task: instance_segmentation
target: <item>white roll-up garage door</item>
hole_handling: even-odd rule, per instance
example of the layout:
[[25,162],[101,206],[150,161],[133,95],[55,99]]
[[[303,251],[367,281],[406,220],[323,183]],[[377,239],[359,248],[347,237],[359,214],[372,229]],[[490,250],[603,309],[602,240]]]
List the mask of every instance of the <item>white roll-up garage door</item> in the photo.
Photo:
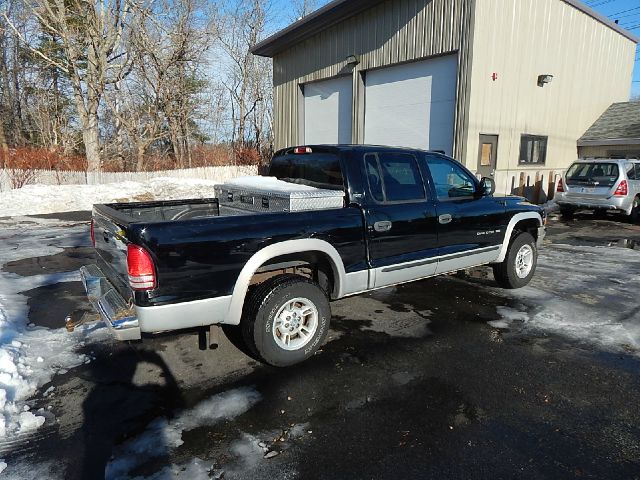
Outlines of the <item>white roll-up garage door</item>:
[[352,144],[352,103],[353,99],[352,86],[352,77],[349,76],[307,84],[303,86],[304,100],[304,143],[308,145],[317,144]]
[[367,72],[365,79],[365,143],[372,144],[409,147],[445,151],[448,155],[452,155],[457,84],[457,55],[449,55],[424,61],[410,63]]

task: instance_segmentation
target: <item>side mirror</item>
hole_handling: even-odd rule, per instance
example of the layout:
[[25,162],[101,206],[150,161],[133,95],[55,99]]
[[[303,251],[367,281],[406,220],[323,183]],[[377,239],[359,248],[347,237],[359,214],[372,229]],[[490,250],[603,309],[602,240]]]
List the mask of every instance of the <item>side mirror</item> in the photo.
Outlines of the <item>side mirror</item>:
[[481,192],[484,196],[490,196],[494,194],[496,190],[496,185],[494,180],[490,178],[486,177],[483,177],[480,182]]

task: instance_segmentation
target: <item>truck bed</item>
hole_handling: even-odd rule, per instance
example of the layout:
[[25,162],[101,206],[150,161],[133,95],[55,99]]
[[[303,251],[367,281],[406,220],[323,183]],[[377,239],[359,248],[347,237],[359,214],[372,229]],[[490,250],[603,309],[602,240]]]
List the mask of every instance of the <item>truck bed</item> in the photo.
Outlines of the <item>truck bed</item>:
[[250,215],[258,213],[218,204],[218,199],[214,198],[207,199],[193,199],[169,201],[106,204],[97,206],[99,212],[117,221],[124,226],[128,224],[141,222],[145,223],[186,220],[225,216]]

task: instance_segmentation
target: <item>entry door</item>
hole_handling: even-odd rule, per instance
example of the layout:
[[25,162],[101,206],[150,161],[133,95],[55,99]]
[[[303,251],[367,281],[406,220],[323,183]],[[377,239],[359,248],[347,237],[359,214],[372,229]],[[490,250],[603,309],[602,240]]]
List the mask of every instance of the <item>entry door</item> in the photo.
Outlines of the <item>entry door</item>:
[[365,166],[371,200],[365,210],[369,251],[369,259],[373,274],[371,287],[380,287],[432,275],[436,272],[438,247],[437,243],[437,225],[435,204],[427,193],[417,159],[414,155],[406,152],[386,152],[365,154]]
[[497,157],[498,141],[498,135],[484,135],[480,134],[480,142],[478,158],[478,164],[477,173],[482,177],[493,177],[495,173]]
[[365,110],[364,143],[368,144],[398,146],[441,151],[452,156],[457,88],[457,55],[448,55],[441,57],[368,71],[365,77]]
[[353,101],[352,84],[352,76],[348,76],[303,85],[304,103],[304,144],[309,145],[334,144],[352,144],[352,105]]

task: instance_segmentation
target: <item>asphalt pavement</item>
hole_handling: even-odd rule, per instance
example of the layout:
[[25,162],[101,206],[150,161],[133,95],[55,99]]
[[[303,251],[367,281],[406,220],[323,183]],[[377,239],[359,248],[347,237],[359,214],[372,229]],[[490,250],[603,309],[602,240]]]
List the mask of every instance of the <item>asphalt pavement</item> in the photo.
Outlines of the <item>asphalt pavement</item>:
[[[259,393],[261,399],[245,412],[212,424],[183,428],[181,443],[161,454],[146,455],[143,449],[126,476],[151,477],[168,465],[188,465],[195,457],[210,465],[210,478],[391,479],[640,479],[640,356],[633,348],[613,350],[554,332],[516,328],[497,328],[487,323],[501,318],[500,308],[523,309],[516,295],[495,288],[489,269],[477,269],[467,274],[434,278],[334,302],[331,336],[316,357],[293,368],[275,369],[261,365],[241,353],[219,332],[208,351],[199,351],[196,335],[162,336],[133,344],[110,341],[82,346],[93,361],[57,376],[41,388],[33,404],[49,407],[56,419],[43,426],[37,435],[1,454],[9,464],[49,466],[49,474],[70,480],[103,478],[104,467],[124,450],[122,446],[144,433],[154,421],[171,422],[210,397],[245,388]],[[622,247],[640,241],[640,228],[617,218],[597,219],[584,215],[571,222],[552,220],[545,244]],[[63,328],[65,314],[74,309],[89,309],[79,281],[44,286],[29,292],[29,322],[49,328]],[[71,246],[62,253],[4,264],[1,268],[21,276],[69,271],[91,261],[92,252],[84,246]],[[538,273],[537,282],[556,281],[562,270],[546,270]],[[606,298],[612,315],[623,309],[613,297]],[[86,221],[86,213],[65,215],[67,221]],[[162,478],[190,478],[187,469],[177,473]],[[593,272],[605,279],[611,272]]]

